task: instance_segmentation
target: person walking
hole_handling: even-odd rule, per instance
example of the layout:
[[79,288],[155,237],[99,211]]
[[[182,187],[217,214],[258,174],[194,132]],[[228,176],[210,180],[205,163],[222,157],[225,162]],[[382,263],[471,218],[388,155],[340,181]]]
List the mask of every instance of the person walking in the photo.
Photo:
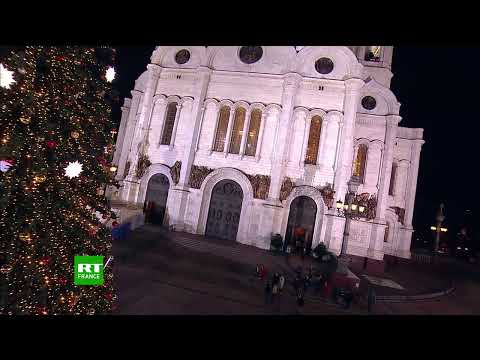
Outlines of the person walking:
[[279,280],[279,293],[282,294],[283,288],[285,284],[285,276],[282,274],[281,273]]
[[272,291],[272,287],[270,281],[267,281],[265,288],[265,302],[267,305],[270,304]]
[[368,291],[367,304],[368,302],[368,313],[371,313],[372,311],[373,305],[375,304],[376,300],[376,294],[374,288],[373,290],[373,286],[370,285]]
[[273,304],[275,302],[276,296],[278,293],[278,283],[274,283],[272,287],[271,304]]

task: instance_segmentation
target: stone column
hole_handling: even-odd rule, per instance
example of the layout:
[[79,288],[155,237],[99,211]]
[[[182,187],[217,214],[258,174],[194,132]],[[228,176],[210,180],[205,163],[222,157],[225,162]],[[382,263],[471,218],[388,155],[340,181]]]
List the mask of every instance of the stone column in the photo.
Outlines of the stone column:
[[347,190],[347,182],[350,180],[353,155],[353,141],[358,101],[360,96],[360,91],[364,84],[363,80],[356,78],[352,78],[345,81],[345,95],[343,111],[344,115],[343,117],[342,128],[339,146],[337,162],[334,179],[335,201],[339,200],[339,199],[343,201]]
[[398,124],[401,119],[401,117],[397,115],[391,115],[386,117],[386,129],[384,150],[382,156],[380,174],[377,197],[377,202],[376,215],[372,229],[369,248],[367,253],[369,257],[376,259],[383,259],[384,235],[385,228],[386,226],[385,215],[388,199],[388,194],[391,172],[396,135]]
[[322,121],[321,128],[321,132],[319,142],[319,146],[317,156],[317,164],[321,166],[320,167],[321,169],[325,168],[324,150],[325,148],[325,141],[327,133],[327,129],[329,121],[326,117]]
[[235,110],[234,106],[232,106],[229,117],[229,120],[226,134],[224,146],[224,150],[223,150],[225,157],[227,156],[229,148],[230,143],[230,139],[233,125]]
[[204,107],[206,107],[203,109],[204,113],[202,124],[200,131],[200,139],[198,147],[200,150],[204,149],[205,144],[209,144],[206,149],[209,155],[212,153],[214,146],[215,140],[219,117],[220,105],[219,103],[213,101],[209,101]]
[[340,127],[340,123],[342,120],[343,115],[339,112],[328,113],[328,124],[326,129],[325,146],[324,151],[323,149],[324,165],[325,169],[332,173],[335,169],[335,160],[336,150],[338,146],[339,135]]
[[301,157],[299,161],[299,167],[302,168],[306,158],[308,143],[309,136],[311,123],[311,115],[309,114],[305,114],[305,129],[303,139],[302,149],[301,153]]
[[120,125],[116,141],[115,153],[113,158],[112,163],[118,166],[118,163],[122,150],[126,127],[128,120],[131,103],[131,99],[125,98],[124,104],[121,108],[122,113]]
[[181,111],[183,104],[181,103],[177,103],[176,108],[176,112],[175,116],[174,125],[172,132],[169,148],[170,150],[173,149],[174,144],[180,116]]
[[386,127],[385,143],[381,168],[380,173],[380,179],[378,189],[377,199],[376,220],[380,220],[383,224],[385,216],[385,212],[387,207],[388,195],[391,173],[393,159],[393,155],[398,125],[401,119],[401,117],[397,115],[391,115],[386,117],[387,122]]
[[[381,171],[382,159],[382,150],[383,146],[378,141],[374,141],[368,145],[367,160],[367,167],[365,170],[365,176],[364,187],[371,188],[380,186],[380,182],[383,175]],[[388,193],[388,186],[387,188],[387,195]]]
[[299,167],[301,163],[302,150],[305,127],[306,110],[302,109],[295,109],[294,114],[294,120],[292,136],[291,140],[292,144],[290,148],[289,163],[293,164],[294,167]]
[[405,204],[406,196],[405,191],[408,178],[409,169],[410,165],[408,161],[402,160],[397,162],[397,171],[394,188],[394,197],[396,206],[405,209],[406,203]]
[[202,109],[207,91],[211,73],[211,69],[204,67],[199,67],[197,74],[197,79],[196,86],[194,90],[193,99],[184,101],[185,113],[190,116],[189,122],[191,131],[185,132],[185,149],[179,160],[182,162],[179,180],[178,184],[171,191],[171,198],[168,203],[172,205],[169,211],[171,222],[177,229],[181,230],[185,229],[185,212],[189,197],[190,189],[188,182],[195,157],[196,147],[196,139],[199,134],[201,118],[203,114]]
[[242,136],[239,154],[243,159],[243,157],[245,150],[246,143],[248,135],[249,123],[250,123],[251,107],[246,108],[246,116],[245,114],[244,124],[242,132]]
[[282,99],[282,110],[279,121],[279,125],[275,150],[273,156],[273,160],[271,176],[271,182],[269,194],[270,200],[278,204],[279,200],[281,185],[284,175],[286,162],[288,158],[289,148],[289,136],[292,132],[293,124],[292,117],[295,100],[298,88],[302,79],[300,75],[295,73],[292,73],[287,75],[284,79]]
[[151,117],[153,101],[158,81],[161,71],[161,67],[155,64],[147,64],[148,74],[148,78],[146,86],[140,114],[136,128],[134,138],[132,145],[133,159],[135,159],[135,167],[138,160],[139,154],[138,144],[149,139],[147,139],[148,130],[150,126]]
[[136,116],[139,103],[141,96],[141,92],[134,90],[131,91],[132,97],[131,104],[126,125],[125,136],[122,144],[121,151],[119,156],[117,173],[116,180],[121,180],[124,178],[124,174],[126,163],[130,153],[133,136],[136,126]]
[[265,126],[267,117],[267,113],[264,108],[264,111],[263,109],[262,113],[260,128],[259,134],[258,136],[256,152],[255,156],[257,163],[260,159],[260,157],[263,140]]
[[153,110],[151,128],[149,134],[149,141],[150,146],[155,146],[156,149],[160,145],[164,122],[167,103],[166,99],[162,97],[163,98],[158,98],[155,102]]
[[405,226],[408,228],[412,228],[412,222],[415,200],[417,184],[419,165],[421,148],[424,143],[424,140],[412,140],[411,161],[411,165],[409,170],[407,186],[406,191]]

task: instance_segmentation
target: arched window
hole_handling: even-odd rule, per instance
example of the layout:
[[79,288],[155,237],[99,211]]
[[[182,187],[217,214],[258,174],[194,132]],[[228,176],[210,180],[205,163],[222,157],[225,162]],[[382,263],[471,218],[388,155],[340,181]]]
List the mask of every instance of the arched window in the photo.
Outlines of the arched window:
[[230,108],[227,106],[222,106],[219,112],[218,123],[215,138],[214,144],[213,151],[223,152],[224,150],[225,142],[230,114]]
[[317,115],[312,117],[310,127],[309,135],[305,160],[305,164],[317,164],[317,158],[319,146],[320,137],[322,124],[322,118]]
[[366,156],[367,157],[368,146],[365,144],[360,144],[358,147],[357,152],[353,166],[353,175],[359,177],[362,183],[363,183],[365,174]]
[[397,165],[396,163],[392,163],[391,178],[390,177],[389,191],[389,195],[394,196],[396,176],[397,169]]
[[381,62],[381,55],[382,47],[380,46],[367,46],[365,52],[365,61]]
[[170,145],[171,141],[172,134],[175,122],[176,115],[177,111],[177,102],[170,102],[167,107],[166,112],[165,121],[163,129],[163,131],[161,139],[161,144],[164,145]]
[[259,109],[253,109],[251,112],[250,121],[247,139],[245,153],[248,156],[256,156],[256,151],[258,140],[260,126],[262,114],[262,111]]
[[235,112],[233,125],[232,132],[230,140],[229,153],[235,154],[239,154],[243,132],[243,128],[246,114],[246,110],[242,107],[238,107]]
[[387,225],[385,229],[384,238],[384,242],[388,242],[389,235],[390,225],[388,222]]

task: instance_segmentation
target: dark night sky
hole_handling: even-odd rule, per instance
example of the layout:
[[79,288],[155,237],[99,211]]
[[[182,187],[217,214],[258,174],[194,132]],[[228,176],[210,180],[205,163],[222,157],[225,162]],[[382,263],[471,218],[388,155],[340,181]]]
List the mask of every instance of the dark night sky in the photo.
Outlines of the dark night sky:
[[[422,148],[414,216],[414,226],[417,231],[429,233],[429,228],[433,223],[440,200],[445,203],[445,224],[455,231],[466,209],[470,209],[474,215],[480,213],[476,196],[472,196],[475,190],[476,181],[473,158],[476,132],[478,119],[474,109],[480,100],[477,87],[480,82],[480,72],[476,71],[480,60],[480,48],[413,47],[394,47],[392,70],[394,74],[391,87],[401,105],[402,126],[424,128],[424,137],[425,143]],[[117,47],[116,84],[121,94],[121,104],[125,96],[129,97],[136,78],[145,70],[155,46]],[[119,122],[120,113],[117,108],[113,114]]]

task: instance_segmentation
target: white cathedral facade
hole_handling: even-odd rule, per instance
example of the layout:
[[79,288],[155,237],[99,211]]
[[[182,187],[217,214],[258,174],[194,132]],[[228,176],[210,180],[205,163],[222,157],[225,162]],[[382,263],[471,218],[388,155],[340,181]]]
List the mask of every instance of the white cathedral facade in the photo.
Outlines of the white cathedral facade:
[[398,101],[390,89],[392,46],[157,46],[146,69],[136,82],[131,99],[125,99],[114,157],[120,188],[111,190],[109,196],[115,204],[141,212],[146,201],[154,203],[154,216],[157,223],[175,230],[218,237],[266,249],[270,247],[271,235],[278,234],[288,241],[299,226],[303,229],[309,248],[323,243],[334,253],[340,253],[346,220],[341,209],[348,190],[348,182],[354,174],[361,182],[354,200],[356,215],[352,221],[346,250],[348,254],[380,260],[386,255],[409,258],[415,197],[423,130],[402,127]]

